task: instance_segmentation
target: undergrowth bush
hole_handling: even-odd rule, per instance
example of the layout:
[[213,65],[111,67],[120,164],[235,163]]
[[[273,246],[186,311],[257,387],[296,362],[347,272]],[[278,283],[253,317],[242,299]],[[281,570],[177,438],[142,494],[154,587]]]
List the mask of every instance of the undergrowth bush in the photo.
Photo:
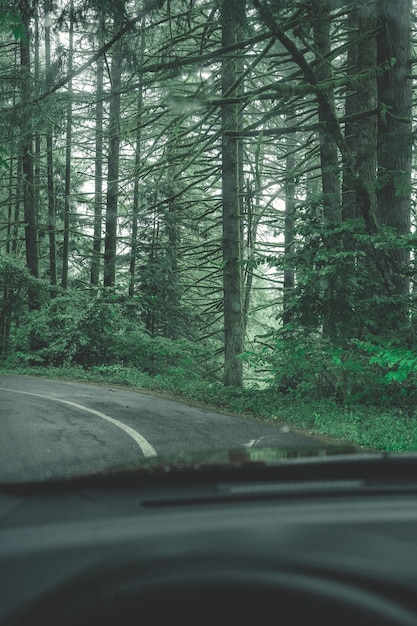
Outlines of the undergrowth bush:
[[126,330],[126,332],[115,335],[112,346],[113,359],[121,362],[128,366],[135,367],[151,375],[166,374],[172,369],[178,369],[178,374],[185,370],[188,376],[192,376],[195,370],[197,352],[195,344],[185,339],[173,339],[157,336],[153,337],[143,329],[137,330]]
[[417,400],[417,351],[400,345],[388,339],[371,336],[362,340],[351,340],[343,346],[336,346],[318,334],[306,336],[282,333],[257,350],[247,351],[243,357],[252,365],[270,371],[270,384],[281,393],[302,397],[333,398],[340,404],[367,403],[378,405],[389,405],[413,409]]
[[135,368],[139,371],[153,376],[173,373],[177,381],[194,379],[207,369],[210,359],[208,354],[204,354],[200,345],[187,339],[172,339],[160,336],[151,336],[132,308],[132,303],[116,298],[93,298],[88,294],[70,292],[49,300],[41,309],[27,312],[20,324],[13,334],[13,342],[7,355],[3,355],[3,362],[11,366],[38,366],[51,367],[80,366],[85,369],[94,368]]

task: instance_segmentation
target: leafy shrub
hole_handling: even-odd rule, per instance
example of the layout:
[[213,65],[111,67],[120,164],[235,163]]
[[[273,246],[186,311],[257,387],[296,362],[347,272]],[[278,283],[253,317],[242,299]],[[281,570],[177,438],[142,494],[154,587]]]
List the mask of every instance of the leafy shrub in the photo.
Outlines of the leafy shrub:
[[14,351],[13,358],[18,362],[33,365],[37,364],[46,366],[50,365],[61,366],[68,360],[68,333],[74,322],[74,311],[82,310],[83,306],[75,307],[72,299],[66,295],[62,295],[45,303],[41,309],[27,312],[13,334],[13,345]]
[[151,375],[165,374],[173,370],[180,372],[186,372],[189,377],[196,368],[196,347],[194,343],[184,339],[173,339],[157,336],[153,337],[144,330],[131,330],[116,337],[113,347],[115,352],[114,357],[119,359],[128,366],[133,366]]
[[45,290],[45,284],[39,279],[32,276],[26,266],[19,260],[9,254],[0,254],[0,353],[8,352],[12,346],[12,340],[10,336],[10,332],[12,324],[18,325],[26,314],[29,297],[29,293],[40,302],[42,299],[42,294]]
[[124,331],[125,325],[119,304],[107,301],[100,298],[95,298],[89,302],[83,311],[68,338],[68,352],[71,356],[71,361],[84,367],[109,364],[113,361],[115,340],[118,334]]
[[[178,380],[195,378],[197,372],[203,370],[208,359],[202,359],[197,352],[202,351],[197,344],[185,339],[171,339],[159,336],[151,337],[133,310],[136,304],[109,293],[104,297],[96,298],[90,294],[71,291],[64,293],[50,300],[39,310],[26,312],[19,327],[15,331],[13,339],[13,350],[10,354],[8,363],[18,366],[22,365],[63,367],[67,365],[80,366],[84,368],[105,367],[135,368],[152,376],[170,374]],[[200,368],[197,364],[199,360],[204,362]]]
[[246,354],[245,358],[260,368],[269,369],[271,376],[271,385],[282,394],[290,393],[299,397],[332,398],[343,405],[362,402],[413,408],[417,395],[417,352],[409,348],[405,348],[387,339],[371,336],[365,340],[354,339],[343,346],[337,346],[317,334],[302,335],[293,332],[289,333],[288,328],[258,350]]

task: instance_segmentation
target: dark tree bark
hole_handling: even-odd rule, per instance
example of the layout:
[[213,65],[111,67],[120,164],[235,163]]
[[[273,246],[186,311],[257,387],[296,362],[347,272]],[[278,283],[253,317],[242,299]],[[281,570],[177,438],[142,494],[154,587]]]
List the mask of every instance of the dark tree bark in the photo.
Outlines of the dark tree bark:
[[[377,124],[376,108],[377,104],[376,91],[376,17],[375,4],[373,0],[364,4],[358,0],[353,6],[348,18],[349,37],[355,42],[349,48],[347,60],[347,74],[350,79],[346,96],[345,113],[350,120],[345,125],[345,140],[347,152],[352,155],[352,160],[358,176],[369,193],[369,211],[376,223],[376,180]],[[353,253],[345,258],[346,274],[352,278],[343,282],[347,305],[345,309],[347,314],[343,322],[346,336],[362,337],[364,329],[364,320],[369,319],[375,311],[358,314],[358,310],[355,306],[356,315],[352,310],[352,301],[358,299],[363,306],[369,299],[369,292],[363,292],[363,276],[369,276],[369,281],[375,281],[375,275],[379,273],[375,259],[375,251],[369,243],[359,243],[353,229],[361,229],[362,212],[357,192],[352,180],[351,172],[346,168],[346,158],[344,162],[343,199],[343,220],[355,220],[343,236],[343,249]]]
[[[359,216],[357,214],[356,195],[354,189],[348,187],[347,183],[348,177],[343,171],[342,216],[344,220],[353,219]],[[357,154],[358,136],[357,121],[347,121],[344,126],[344,131],[346,147],[353,154]],[[358,98],[356,86],[352,84],[348,84],[347,91],[345,98],[345,114],[348,119],[358,114]],[[357,72],[359,48],[358,44],[350,46],[347,53],[346,74],[353,82]],[[347,17],[347,26],[351,34],[351,37],[355,37],[358,30],[358,15],[356,10],[352,10]],[[350,248],[352,244],[349,240],[348,244]]]
[[[377,100],[375,67],[376,69],[376,17],[375,1],[366,3],[356,3],[353,10],[349,15],[349,19],[353,37],[357,37],[357,43],[350,47],[348,55],[348,66],[347,71],[352,80],[346,99],[346,116],[356,116],[356,120],[345,125],[345,138],[347,148],[352,155],[356,155],[356,170],[369,191],[372,214],[376,209],[376,191],[375,186],[377,143],[377,119],[376,114]],[[343,205],[343,219],[353,219],[361,217],[361,212],[358,206],[355,190],[347,186],[345,178]]]
[[[139,172],[142,160],[142,130],[141,126],[143,103],[143,92],[142,79],[140,78],[137,97],[137,123],[135,155],[135,180],[133,194],[132,223],[130,263],[129,296],[133,297],[135,293],[136,273],[138,245],[138,225],[140,205],[140,187]],[[145,46],[145,41],[143,31],[141,36],[139,66],[143,63],[144,50]],[[142,28],[144,27],[144,23],[142,23]]]
[[[254,197],[252,186],[248,179],[246,182],[246,190],[244,199],[244,203],[241,210],[241,214],[246,222],[246,240],[244,243],[244,251],[246,262],[243,275],[243,309],[242,313],[243,325],[243,332],[245,337],[248,320],[252,290],[254,265],[253,267],[254,249],[256,244],[257,228],[257,222]],[[242,234],[242,242],[244,240],[245,231]]]
[[[102,238],[102,215],[103,193],[103,117],[104,113],[103,98],[104,64],[103,56],[100,56],[97,62],[96,104],[95,111],[95,181],[94,204],[94,219],[93,248],[91,264],[90,283],[93,286],[98,286],[100,278],[101,252]],[[103,42],[102,31],[102,26],[100,23],[99,30],[99,34],[100,46]]]
[[283,324],[289,324],[292,320],[291,303],[295,282],[295,272],[291,261],[287,260],[294,252],[295,247],[294,243],[295,229],[295,184],[294,177],[295,159],[288,151],[286,158],[285,206],[285,218],[284,241],[284,253],[287,258],[284,269],[283,317]]
[[[53,148],[53,134],[52,123],[48,123],[46,134],[47,181],[48,213],[49,256],[49,267],[50,281],[53,286],[57,285],[57,265],[56,242],[56,221],[55,200],[54,177]],[[48,83],[50,79],[51,63],[50,28],[49,18],[49,14],[52,9],[51,0],[46,0],[44,5],[45,9],[45,23],[44,27],[45,37],[45,69]],[[52,296],[55,290],[51,290]]]
[[142,90],[140,85],[138,92],[137,117],[137,124],[135,162],[135,180],[133,194],[132,223],[131,240],[130,265],[129,268],[130,273],[129,286],[129,296],[133,297],[135,293],[136,272],[138,243],[138,226],[140,202],[140,187],[138,174],[141,161],[141,135],[142,133],[140,123],[143,103]]
[[[333,235],[331,229],[341,222],[341,191],[338,145],[331,131],[327,126],[329,109],[335,116],[335,105],[333,87],[322,87],[331,81],[333,73],[331,64],[328,59],[332,49],[330,29],[331,19],[331,3],[323,0],[314,0],[312,5],[314,24],[313,29],[316,66],[315,70],[316,82],[321,92],[321,98],[317,100],[319,122],[323,124],[323,129],[319,130],[320,164],[322,187],[323,219],[325,230],[329,229],[329,234],[324,235],[324,244],[328,250],[329,258],[335,255],[340,247],[340,238]],[[323,290],[323,331],[326,336],[335,338],[338,332],[340,313],[344,314],[340,293],[338,276],[330,271],[322,282]]]
[[[357,88],[357,99],[358,113],[365,114],[358,120],[357,129],[357,136],[356,165],[357,171],[369,191],[372,214],[376,212],[376,193],[375,184],[377,153],[377,119],[376,115],[377,99],[377,84],[374,72],[377,58],[376,41],[374,34],[376,29],[375,8],[376,3],[372,1],[365,6],[361,5],[358,10],[358,34],[360,38],[358,45],[358,51],[357,68],[359,75],[364,74],[369,78],[359,80]],[[360,216],[360,211],[356,207],[355,217]]]
[[17,255],[19,251],[19,233],[21,222],[21,189],[23,184],[22,163],[22,159],[21,154],[18,154],[17,162],[16,167],[16,186],[15,193],[14,212],[14,216],[12,234],[12,247],[11,247],[13,255]]
[[[239,116],[238,105],[229,101],[222,104],[222,187],[223,209],[223,283],[225,359],[224,366],[224,385],[240,387],[243,383],[243,371],[242,362],[239,356],[243,350],[244,341],[243,330],[241,246],[241,237],[239,187],[239,150],[237,138],[227,134],[227,131],[237,131]],[[223,0],[221,5],[222,13],[222,46],[227,47],[239,41],[240,25],[244,15],[244,4],[242,0]],[[224,98],[234,95],[236,91],[237,71],[235,53],[224,55],[222,65],[222,94]]]
[[7,222],[6,239],[5,250],[8,255],[11,251],[12,245],[12,235],[13,213],[13,197],[12,193],[14,186],[13,177],[14,179],[15,165],[15,159],[11,156],[9,165],[8,186],[7,216]]
[[[38,258],[37,226],[34,189],[33,139],[29,108],[24,104],[30,101],[31,90],[30,36],[31,6],[27,0],[20,0],[19,5],[22,24],[24,31],[20,41],[20,60],[22,73],[21,86],[21,96],[22,108],[20,130],[20,144],[19,149],[22,166],[22,184],[25,227],[26,259],[27,266],[34,277],[39,277]],[[32,292],[29,296],[29,308],[38,308],[36,295]]]
[[[377,81],[378,87],[378,171],[377,214],[378,222],[393,228],[398,235],[410,233],[410,215],[412,144],[412,96],[411,65],[411,0],[381,0],[377,3],[379,26],[377,41],[377,59],[380,70]],[[409,252],[404,248],[387,250],[387,262],[386,272],[396,295],[404,295],[409,293],[409,280],[405,267],[409,260]],[[406,305],[396,311],[397,319],[406,318],[408,314]]]
[[[39,228],[39,224],[43,221],[44,217],[41,213],[40,201],[41,185],[41,155],[42,145],[41,134],[35,124],[34,127],[34,157],[33,161],[34,165],[34,190],[33,194],[35,205],[35,211],[38,228],[38,249],[41,245],[40,239],[45,229]],[[35,89],[37,90],[40,80],[40,41],[39,24],[38,7],[36,3],[32,5],[33,17],[33,72]]]
[[[67,101],[66,139],[65,164],[64,219],[63,247],[62,258],[62,288],[67,289],[68,285],[69,263],[70,218],[71,214],[71,165],[72,143],[72,79],[68,80]],[[70,20],[69,43],[68,72],[72,73],[73,49],[73,30],[74,26],[73,5],[73,1],[71,0],[70,5]]]
[[[19,223],[19,213],[20,193],[19,186],[21,182],[21,159],[18,154],[14,158],[13,154],[18,153],[17,145],[14,129],[10,127],[9,132],[9,140],[11,147],[11,154],[9,164],[8,191],[8,217],[7,230],[6,253],[15,252],[16,254]],[[14,60],[14,68],[17,73],[18,62],[19,63],[17,51],[15,51]],[[14,107],[16,100],[18,94],[16,89],[13,89],[12,101]]]
[[[120,129],[120,98],[122,55],[122,42],[120,39],[113,45],[110,76],[111,82],[111,92],[109,126],[109,140],[106,209],[106,226],[104,260],[104,287],[111,287],[115,285],[116,277],[117,235],[118,202],[119,188]],[[120,32],[123,22],[124,0],[118,0],[113,6],[113,17],[114,33]]]
[[[323,203],[323,220],[325,226],[333,226],[341,221],[341,203],[338,149],[336,142],[332,134],[325,125],[319,132]],[[330,24],[331,20],[330,8],[331,3],[323,0],[315,0],[312,4],[314,23],[314,42],[316,61],[316,80],[319,85],[332,80],[332,68],[330,63],[326,58],[331,52]],[[323,100],[318,100],[318,112],[319,122],[327,123],[328,117],[327,110],[330,106],[333,112],[335,109],[333,88],[329,88],[325,90],[326,100],[325,107]]]

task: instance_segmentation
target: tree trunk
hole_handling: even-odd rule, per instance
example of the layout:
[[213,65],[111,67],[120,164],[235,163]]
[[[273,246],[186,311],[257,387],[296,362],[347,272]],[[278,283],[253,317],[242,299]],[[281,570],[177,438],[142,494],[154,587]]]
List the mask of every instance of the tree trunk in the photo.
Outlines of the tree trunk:
[[[96,102],[95,113],[95,175],[94,212],[93,252],[92,254],[90,280],[91,286],[98,286],[100,278],[101,253],[102,235],[102,214],[103,192],[103,116],[104,112],[103,99],[104,61],[103,56],[100,56],[97,62]],[[103,44],[102,25],[100,22],[99,29],[99,42],[100,48]]]
[[[104,287],[110,287],[115,285],[116,271],[117,241],[117,227],[119,184],[120,130],[120,97],[122,54],[122,42],[120,38],[113,46],[110,76],[111,84],[111,93],[109,123],[109,141],[106,208],[106,227],[104,261]],[[123,23],[124,0],[118,0],[113,7],[113,15],[114,35],[121,30]]]
[[[41,212],[41,159],[42,141],[41,134],[35,123],[34,128],[34,190],[33,195],[35,206],[35,211],[38,228],[38,257],[42,256],[39,251],[41,248],[41,239],[45,230],[43,227],[39,228],[39,224],[43,224],[44,215]],[[39,26],[38,6],[33,4],[33,20],[34,24],[33,45],[33,69],[35,92],[36,92],[40,83],[40,49]]]
[[[376,201],[376,153],[377,135],[376,98],[376,75],[375,2],[368,2],[365,6],[357,0],[348,16],[349,35],[355,43],[349,47],[347,62],[347,74],[350,79],[345,104],[345,114],[350,120],[345,123],[345,145],[352,158],[357,175],[369,192],[369,210],[375,221]],[[343,220],[357,220],[356,225],[352,224],[343,237],[343,249],[353,253],[345,258],[346,276],[350,275],[352,279],[344,281],[343,285],[346,295],[346,315],[343,324],[347,336],[361,337],[364,330],[364,319],[370,319],[371,312],[360,312],[357,306],[352,306],[352,302],[359,302],[359,308],[369,300],[368,290],[360,292],[366,275],[370,283],[375,280],[376,267],[374,250],[370,244],[359,243],[353,230],[362,228],[361,220],[363,216],[357,192],[345,158],[344,163],[343,198]]]
[[[244,339],[243,335],[242,298],[240,207],[239,192],[239,158],[238,139],[227,134],[227,131],[237,131],[239,114],[237,103],[223,102],[222,107],[222,175],[223,223],[223,276],[225,361],[224,366],[224,385],[240,387],[243,383],[243,371],[242,362],[239,356],[243,350]],[[244,14],[244,5],[242,0],[222,0],[222,47],[229,47],[239,40],[240,24]],[[235,53],[224,54],[222,65],[222,98],[235,95],[237,74]]]
[[[360,5],[358,12],[358,33],[359,37],[357,69],[359,74],[364,73],[370,77],[365,80],[360,80],[357,89],[357,100],[358,112],[364,114],[357,123],[357,149],[356,168],[359,175],[368,189],[370,196],[371,210],[374,215],[376,208],[376,191],[375,187],[377,142],[377,119],[375,114],[377,103],[377,85],[374,73],[377,58],[376,41],[373,33],[376,27],[375,10],[375,2],[373,1],[364,6]],[[361,215],[358,207],[355,212],[355,217]],[[370,115],[364,115],[367,111]]]
[[[72,132],[72,79],[68,80],[67,101],[66,139],[65,164],[64,219],[63,249],[62,256],[62,285],[63,289],[67,289],[68,285],[69,261],[70,218],[71,214],[71,174]],[[73,49],[73,28],[74,24],[73,7],[73,0],[70,1],[70,20],[69,43],[68,72],[70,75],[72,71]]]
[[[241,209],[241,214],[244,218],[246,223],[246,239],[244,253],[242,250],[242,256],[245,256],[246,263],[243,272],[243,306],[242,315],[244,336],[246,336],[246,332],[248,321],[253,280],[253,273],[254,247],[256,243],[256,236],[257,230],[254,199],[252,185],[249,179],[246,182],[246,191],[243,205]],[[245,232],[241,233],[242,245],[242,249],[245,236]]]
[[[411,67],[411,0],[380,0],[377,4],[380,29],[377,38],[377,58],[380,71],[377,81],[378,91],[378,170],[377,215],[379,223],[393,228],[398,235],[410,233],[410,211],[412,147],[412,94]],[[403,296],[409,293],[409,279],[405,268],[409,261],[409,252],[404,248],[387,250],[386,271],[396,296]],[[396,321],[407,319],[408,314],[407,304],[399,304],[395,312]]]
[[[16,255],[18,243],[20,212],[20,190],[22,183],[22,160],[19,151],[19,144],[14,127],[9,127],[9,133],[10,153],[8,187],[8,219],[6,249],[6,253],[12,253]],[[17,74],[20,61],[20,51],[16,46],[14,54],[13,65],[15,73]],[[19,87],[14,87],[12,93],[12,107],[14,108],[19,97]]]
[[[33,137],[31,129],[30,111],[25,105],[30,99],[31,94],[30,55],[30,30],[31,10],[27,0],[22,0],[19,4],[21,20],[24,31],[20,41],[20,59],[22,72],[21,89],[21,101],[23,106],[21,118],[20,139],[20,155],[22,163],[22,184],[25,227],[26,261],[28,267],[33,276],[39,277],[38,258],[37,227],[34,191]],[[30,292],[29,297],[29,307],[33,309],[38,308],[36,294]]]
[[12,235],[12,252],[16,257],[19,252],[19,233],[21,222],[21,192],[23,184],[22,159],[21,154],[18,154],[17,162],[16,167],[16,187],[15,194],[14,211],[14,215]]
[[129,287],[129,296],[133,297],[135,293],[136,272],[136,268],[138,241],[138,224],[140,200],[139,178],[138,174],[141,161],[141,131],[140,124],[142,105],[142,89],[139,85],[138,100],[138,106],[137,111],[138,115],[137,124],[135,162],[135,178],[133,194],[132,221],[131,242],[130,263],[129,272],[130,270]]
[[[351,85],[346,98],[346,116],[358,115],[357,119],[345,125],[346,146],[352,155],[356,155],[356,171],[368,189],[370,194],[372,213],[375,213],[376,202],[375,195],[375,185],[377,142],[377,121],[375,113],[377,104],[376,77],[374,72],[376,65],[376,41],[374,33],[376,27],[375,10],[375,2],[370,2],[365,7],[361,4],[349,15],[353,31],[353,36],[358,38],[358,42],[350,48],[348,56],[348,75],[352,77],[355,86]],[[361,212],[357,204],[355,189],[345,187],[343,219],[352,219],[361,217]]]
[[295,283],[295,274],[292,261],[288,261],[288,257],[293,255],[295,247],[294,243],[295,231],[295,185],[294,178],[295,158],[288,152],[286,158],[285,206],[284,252],[286,259],[284,273],[283,313],[283,321],[284,325],[289,324],[292,320],[291,304]]
[[[321,172],[322,178],[323,210],[323,220],[325,226],[331,226],[339,223],[341,219],[340,177],[339,172],[338,151],[336,142],[329,130],[325,128],[319,132]],[[321,0],[313,2],[313,7],[315,19],[314,24],[314,41],[317,66],[316,73],[317,84],[332,80],[332,69],[330,61],[326,60],[326,56],[330,54],[331,50],[330,23],[331,19],[330,12],[330,4],[326,1]],[[325,124],[327,120],[327,107],[324,109],[320,100],[318,106],[319,121]],[[334,95],[331,87],[327,91],[327,104],[334,110]]]
[[[138,245],[138,226],[140,203],[140,189],[139,172],[142,159],[142,130],[141,126],[143,103],[143,94],[142,79],[140,76],[139,81],[137,100],[137,122],[135,157],[135,180],[133,194],[132,223],[131,242],[129,291],[129,296],[133,297],[135,293],[137,251]],[[143,59],[145,47],[145,40],[142,30],[141,36],[139,64],[143,64]],[[144,22],[142,22],[142,29],[144,28]]]
[[7,225],[6,238],[5,251],[8,255],[10,253],[12,245],[12,234],[13,212],[13,201],[12,196],[15,159],[11,155],[9,164],[8,187],[7,215]]
[[[341,222],[341,194],[338,149],[336,141],[329,129],[325,127],[319,131],[320,155],[320,164],[322,184],[323,222],[325,229],[330,228],[330,234],[325,235],[324,243],[328,251],[329,258],[335,256],[340,245],[340,240],[331,233],[331,229]],[[326,94],[325,101],[318,98],[318,113],[319,121],[326,125],[328,118],[328,107],[335,111],[333,88],[323,89],[321,84],[332,80],[332,70],[331,63],[327,59],[331,51],[330,21],[331,23],[330,2],[320,0],[313,2],[314,20],[314,41],[316,61],[316,80],[322,95]],[[330,271],[322,282],[323,292],[323,332],[330,337],[336,337],[338,324],[338,311],[341,301],[338,292],[337,278],[334,271]]]
[[[46,134],[47,182],[48,214],[49,255],[49,272],[51,285],[57,286],[57,268],[56,245],[56,221],[54,180],[53,157],[53,132],[52,123],[48,123]],[[52,9],[51,0],[45,0],[45,23],[44,27],[45,31],[45,69],[47,80],[47,88],[50,84],[51,58],[49,13]],[[54,295],[54,289],[50,292]]]
[[[348,150],[353,154],[357,154],[358,136],[358,125],[357,121],[349,121],[350,117],[358,115],[358,97],[356,84],[348,84],[347,91],[345,98],[345,115],[348,119],[345,123],[344,127],[345,143]],[[342,216],[344,220],[354,219],[358,216],[355,190],[348,185],[349,177],[344,168],[343,177],[342,212]],[[358,64],[359,44],[350,45],[347,55],[346,70],[346,74],[353,82],[357,73]],[[356,37],[358,30],[358,13],[355,9],[348,13],[347,19],[349,32],[349,36]],[[349,247],[352,247],[352,243],[350,240],[344,243]]]

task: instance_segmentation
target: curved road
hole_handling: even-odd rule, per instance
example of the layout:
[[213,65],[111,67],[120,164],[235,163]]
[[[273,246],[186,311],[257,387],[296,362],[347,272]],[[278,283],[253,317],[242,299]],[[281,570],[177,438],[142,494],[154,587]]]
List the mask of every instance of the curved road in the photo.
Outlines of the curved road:
[[279,424],[269,424],[245,418],[216,413],[168,399],[105,385],[97,385],[60,381],[24,376],[2,375],[0,379],[0,482],[40,480],[86,473],[137,462],[145,457],[183,452],[270,445],[289,446],[318,446],[317,440],[291,431]]

